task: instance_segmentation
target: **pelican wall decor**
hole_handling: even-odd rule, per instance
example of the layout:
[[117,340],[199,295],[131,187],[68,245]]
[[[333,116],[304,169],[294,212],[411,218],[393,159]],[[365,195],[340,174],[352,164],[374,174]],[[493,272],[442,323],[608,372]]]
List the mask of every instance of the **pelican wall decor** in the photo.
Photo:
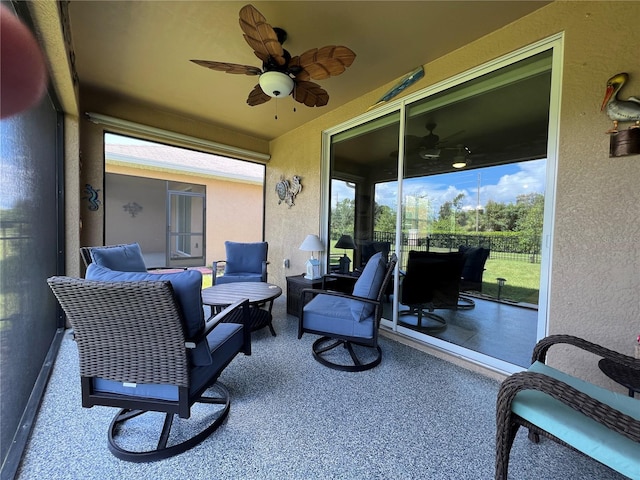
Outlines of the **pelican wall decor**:
[[[620,91],[628,80],[630,76],[626,73],[619,73],[607,80],[605,96],[602,103],[601,110],[605,110],[610,119],[613,121],[613,127],[606,132],[610,137],[610,157],[616,157],[629,155],[640,154],[640,98],[632,96],[625,100],[619,98]],[[627,122],[634,122],[627,130],[618,130],[619,123],[624,123]]]

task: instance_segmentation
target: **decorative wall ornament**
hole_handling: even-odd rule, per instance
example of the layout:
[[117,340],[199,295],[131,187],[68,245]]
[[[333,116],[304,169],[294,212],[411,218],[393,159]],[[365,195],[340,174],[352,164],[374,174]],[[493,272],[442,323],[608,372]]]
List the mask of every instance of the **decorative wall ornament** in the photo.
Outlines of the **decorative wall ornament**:
[[369,107],[367,111],[372,109],[389,101],[398,95],[404,90],[419,80],[424,77],[424,69],[422,65],[408,74],[404,77],[395,85],[378,100],[375,104]]
[[275,189],[279,199],[278,204],[285,203],[291,208],[295,203],[295,198],[302,190],[301,180],[302,176],[294,175],[291,181],[287,180],[283,175],[280,180],[276,185]]
[[135,202],[130,202],[125,205],[123,205],[123,210],[130,214],[132,218],[133,217],[136,217],[138,213],[140,213],[143,209],[144,208]]
[[99,199],[99,189],[94,189],[91,185],[87,183],[84,190],[88,195],[82,198],[89,201],[88,209],[92,211],[97,211],[102,203]]
[[[623,72],[615,75],[607,81],[605,97],[602,103],[601,110],[606,110],[607,115],[613,122],[613,126],[606,133],[610,135],[610,157],[618,157],[622,156],[640,154],[640,98],[632,96],[625,100],[618,99],[619,93],[629,78],[628,74]],[[626,122],[635,122],[626,129],[619,129],[619,123],[624,123]]]

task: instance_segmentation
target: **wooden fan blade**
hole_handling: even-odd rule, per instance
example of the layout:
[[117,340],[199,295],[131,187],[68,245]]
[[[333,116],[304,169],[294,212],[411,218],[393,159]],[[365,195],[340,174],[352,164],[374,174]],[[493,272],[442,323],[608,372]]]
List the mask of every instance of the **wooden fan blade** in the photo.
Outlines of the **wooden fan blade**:
[[304,68],[295,78],[305,81],[311,79],[320,80],[339,75],[345,71],[345,69],[351,65],[355,59],[356,55],[353,51],[344,46],[326,46],[319,49],[315,48],[305,52],[298,57],[292,58],[289,64],[291,66],[295,65]]
[[232,74],[259,75],[262,73],[261,69],[252,66],[229,63],[212,61],[202,60],[189,60],[198,65],[217,71],[221,71]]
[[244,38],[253,50],[257,57],[261,59],[263,62],[267,62],[270,56],[278,65],[284,65],[286,61],[284,57],[284,51],[273,28],[267,23],[266,19],[256,8],[251,5],[246,5],[240,11],[240,17],[239,22],[241,28],[245,34]]
[[258,83],[250,93],[246,103],[251,106],[256,106],[265,103],[271,99],[271,97],[265,93],[262,89]]
[[310,107],[318,107],[326,105],[328,103],[329,97],[328,93],[318,85],[312,82],[300,81],[296,83],[293,92],[293,96],[295,100]]

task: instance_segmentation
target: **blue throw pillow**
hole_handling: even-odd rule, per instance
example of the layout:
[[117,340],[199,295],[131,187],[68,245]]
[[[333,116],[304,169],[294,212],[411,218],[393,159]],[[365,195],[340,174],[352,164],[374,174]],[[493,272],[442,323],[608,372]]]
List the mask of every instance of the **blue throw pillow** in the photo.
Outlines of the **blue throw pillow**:
[[246,273],[251,272],[262,273],[262,262],[266,260],[268,244],[265,242],[242,243],[227,241],[225,243],[226,255],[225,274],[230,273]]
[[[154,274],[138,272],[130,272],[114,271],[93,263],[88,266],[85,279],[108,282],[129,281],[168,281],[172,284],[178,304],[182,311],[185,323],[184,327],[186,336],[192,338],[202,333],[205,325],[201,294],[202,284],[202,274],[196,270],[189,270],[176,273]],[[212,360],[206,339],[197,344],[196,349],[191,351],[191,358],[194,365],[201,366],[211,365]]]
[[91,247],[90,252],[93,263],[111,270],[126,272],[146,272],[147,270],[141,251],[140,247],[138,243],[103,247]]
[[[353,295],[372,299],[376,299],[377,297],[386,273],[386,263],[383,257],[383,253],[379,252],[371,257],[368,261],[362,273],[354,286]],[[351,309],[354,320],[359,321],[364,320],[372,314],[375,308],[373,304],[353,302]]]

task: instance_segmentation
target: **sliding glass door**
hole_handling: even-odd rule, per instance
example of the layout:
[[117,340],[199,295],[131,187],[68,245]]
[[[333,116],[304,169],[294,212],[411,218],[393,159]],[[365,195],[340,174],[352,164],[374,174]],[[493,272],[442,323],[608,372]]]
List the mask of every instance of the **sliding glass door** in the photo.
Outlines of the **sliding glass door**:
[[[448,82],[406,99],[377,117],[371,113],[325,134],[325,173],[330,190],[327,208],[327,238],[332,247],[342,235],[352,234],[357,248],[350,254],[355,276],[373,250],[397,253],[400,270],[390,294],[383,325],[421,341],[506,370],[514,366],[526,366],[532,348],[546,327],[548,251],[543,248],[543,236],[550,235],[555,154],[548,151],[556,124],[551,111],[553,83],[559,83],[559,74],[552,75],[555,43],[551,41],[460,77],[456,82]],[[471,286],[461,281],[464,307],[440,313],[445,319],[445,328],[421,328],[409,318],[402,302],[402,282],[409,252],[456,252],[481,247],[491,252],[481,271],[482,279]],[[345,252],[331,252],[334,257]]]

